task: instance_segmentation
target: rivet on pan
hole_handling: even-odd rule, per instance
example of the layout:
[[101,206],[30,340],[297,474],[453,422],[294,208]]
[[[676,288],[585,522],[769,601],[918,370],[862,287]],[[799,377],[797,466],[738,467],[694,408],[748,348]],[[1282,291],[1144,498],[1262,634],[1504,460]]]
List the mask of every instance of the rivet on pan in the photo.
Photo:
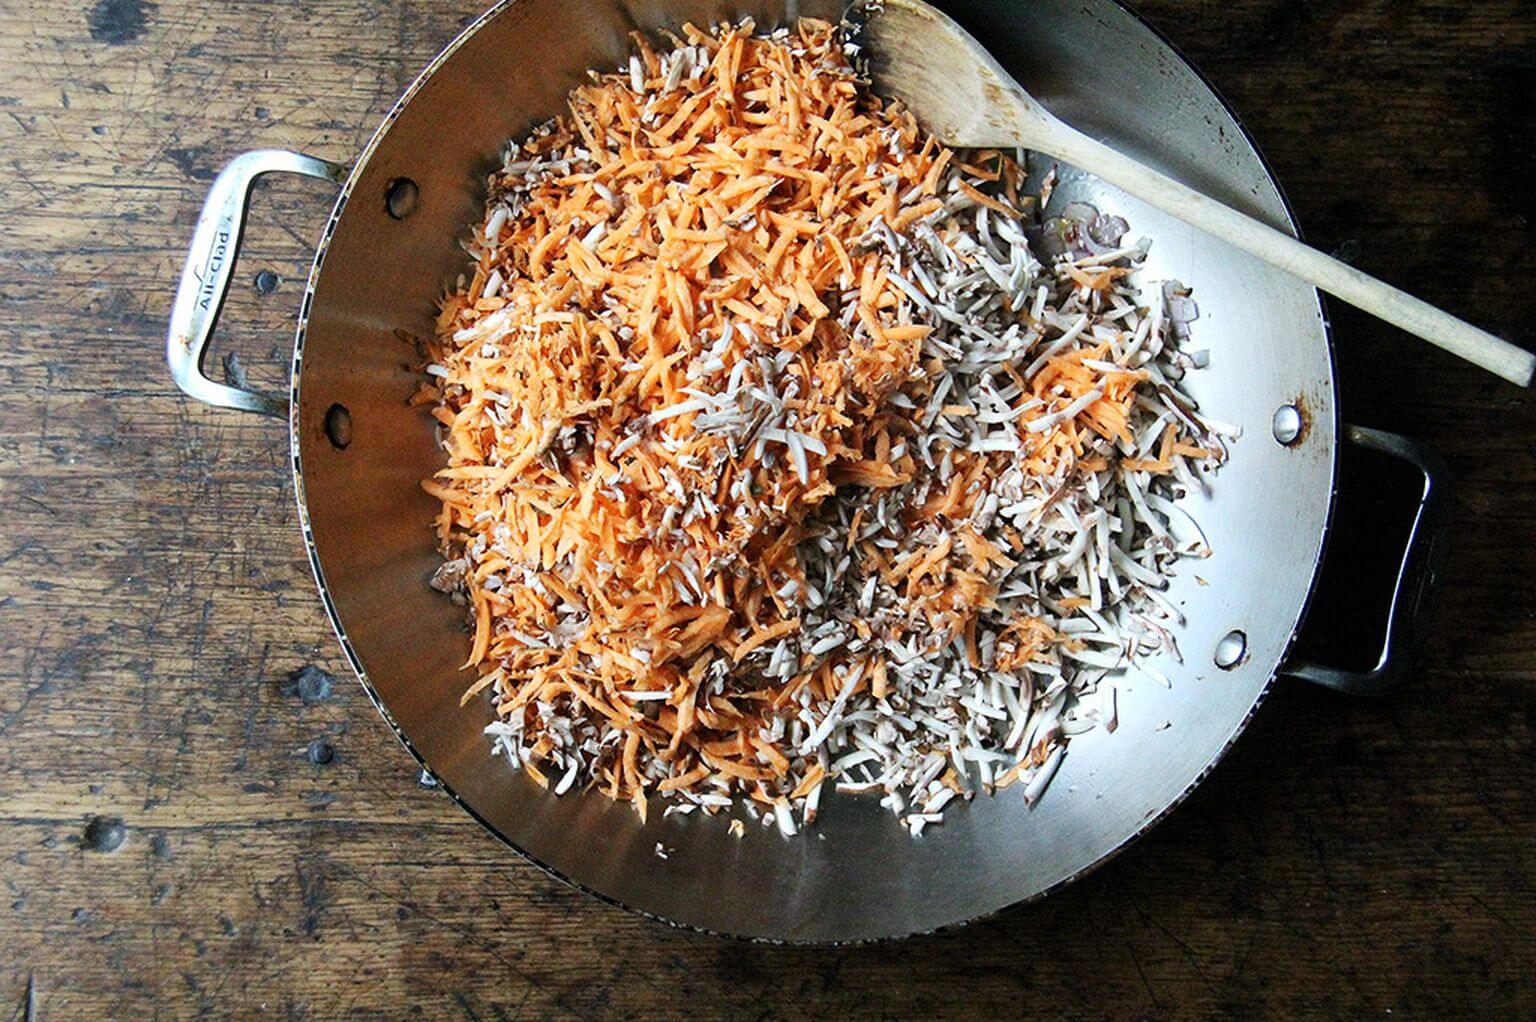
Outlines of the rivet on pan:
[[401,177],[391,181],[386,190],[386,209],[390,216],[397,220],[403,220],[415,210],[419,197],[419,187],[413,179]]
[[1272,430],[1274,438],[1283,446],[1291,446],[1301,438],[1304,426],[1303,416],[1299,408],[1292,404],[1286,404],[1279,407],[1274,414],[1272,421]]
[[341,404],[332,404],[325,413],[324,430],[327,437],[335,449],[344,450],[352,441],[352,422],[349,410]]
[[1234,629],[1226,634],[1217,644],[1214,656],[1215,665],[1224,670],[1230,670],[1241,664],[1247,657],[1246,634],[1241,630]]

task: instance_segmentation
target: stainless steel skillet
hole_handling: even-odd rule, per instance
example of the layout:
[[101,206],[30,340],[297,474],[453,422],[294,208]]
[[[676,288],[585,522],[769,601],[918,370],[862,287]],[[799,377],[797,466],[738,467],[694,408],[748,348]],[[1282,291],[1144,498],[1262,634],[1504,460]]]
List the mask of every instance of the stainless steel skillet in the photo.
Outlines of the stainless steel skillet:
[[[399,333],[427,334],[439,288],[464,266],[456,241],[481,211],[485,178],[503,142],[560,110],[564,94],[591,67],[615,67],[627,52],[627,32],[752,15],[764,27],[800,14],[837,18],[837,2],[710,3],[703,0],[509,0],[494,7],[443,51],[399,101],[351,168],[279,150],[239,155],[214,184],[193,242],[168,338],[168,361],[182,389],[208,403],[288,416],[301,523],[323,602],[363,686],[402,741],[471,815],[526,856],[597,896],[685,926],[766,939],[827,943],[891,937],[960,923],[1045,894],[1109,857],[1174,806],[1219,759],[1282,671],[1358,692],[1380,690],[1393,680],[1427,581],[1433,578],[1444,493],[1429,464],[1401,439],[1338,425],[1328,327],[1314,290],[1065,168],[1055,202],[1083,199],[1122,215],[1155,241],[1147,274],[1191,283],[1201,308],[1194,346],[1210,348],[1211,364],[1190,386],[1205,413],[1244,430],[1211,493],[1187,499],[1215,554],[1184,566],[1169,594],[1189,618],[1177,635],[1184,661],[1159,663],[1172,687],[1138,680],[1120,702],[1118,731],[1080,735],[1045,798],[1030,810],[1015,791],[978,798],[914,841],[871,801],[831,798],[816,826],[788,840],[755,825],[738,840],[717,820],[653,815],[648,825],[600,796],[553,798],[487,752],[488,705],[458,706],[467,640],[461,611],[425,584],[439,561],[429,526],[438,506],[416,484],[441,465],[428,419],[404,403],[416,384]],[[944,5],[1036,96],[1069,121],[1218,198],[1292,229],[1290,214],[1266,166],[1230,112],[1197,73],[1145,24],[1111,0],[977,0]],[[1398,573],[1397,605],[1378,669],[1362,675],[1285,661],[1315,581],[1333,504],[1338,446],[1353,441],[1409,457],[1426,478],[1415,532]],[[275,170],[328,178],[342,185],[302,301],[289,398],[249,393],[205,379],[200,362],[235,261],[251,181]]]

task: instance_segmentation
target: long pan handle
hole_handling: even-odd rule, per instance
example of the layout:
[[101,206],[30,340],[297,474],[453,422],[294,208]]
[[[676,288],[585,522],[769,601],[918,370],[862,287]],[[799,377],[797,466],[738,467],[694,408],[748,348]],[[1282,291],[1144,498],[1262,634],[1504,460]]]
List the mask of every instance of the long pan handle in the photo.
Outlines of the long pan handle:
[[175,381],[185,394],[209,404],[283,417],[289,412],[286,398],[235,387],[212,380],[203,371],[204,356],[229,287],[242,236],[252,186],[259,177],[272,172],[287,172],[342,183],[348,171],[344,166],[286,150],[258,150],[240,154],[224,168],[213,183],[197,223],[173,307],[167,339],[167,362]]

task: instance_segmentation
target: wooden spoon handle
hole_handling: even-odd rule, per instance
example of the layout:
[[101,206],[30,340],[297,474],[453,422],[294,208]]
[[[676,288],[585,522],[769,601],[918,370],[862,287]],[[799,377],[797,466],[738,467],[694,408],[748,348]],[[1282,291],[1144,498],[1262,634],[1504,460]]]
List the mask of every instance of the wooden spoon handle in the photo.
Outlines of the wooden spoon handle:
[[1035,140],[1033,146],[1123,189],[1130,194],[1333,295],[1515,384],[1529,386],[1536,368],[1536,355],[1481,329],[1304,244],[1274,228],[1210,198],[1110,148],[1057,120]]

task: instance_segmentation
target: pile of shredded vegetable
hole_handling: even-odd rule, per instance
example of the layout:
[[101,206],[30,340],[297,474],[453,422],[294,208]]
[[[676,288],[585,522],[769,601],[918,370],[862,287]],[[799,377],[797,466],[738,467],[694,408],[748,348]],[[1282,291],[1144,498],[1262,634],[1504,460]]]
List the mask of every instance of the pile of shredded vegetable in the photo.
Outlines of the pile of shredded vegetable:
[[640,36],[628,66],[574,90],[566,113],[510,147],[469,247],[475,270],[444,300],[418,400],[436,416],[448,466],[422,485],[443,504],[438,526],[446,561],[433,582],[473,607],[472,665],[496,704],[495,748],[556,794],[592,787],[645,811],[660,796],[670,812],[717,811],[737,803],[789,833],[815,816],[824,788],[877,792],[916,834],[955,797],[1020,782],[1037,799],[1076,729],[1114,722],[1114,675],[1171,645],[1178,612],[1159,592],[1176,557],[1205,552],[1198,532],[1171,501],[1222,457],[1221,426],[1200,420],[1178,380],[1204,357],[1179,350],[1195,308],[1175,283],[1146,308],[1129,280],[1146,245],[1120,245],[1125,223],[1079,206],[1037,228],[1019,162],[1002,152],[952,153],[859,82],[835,26],[809,19],[765,37],[747,24],[686,32],[661,53]]

